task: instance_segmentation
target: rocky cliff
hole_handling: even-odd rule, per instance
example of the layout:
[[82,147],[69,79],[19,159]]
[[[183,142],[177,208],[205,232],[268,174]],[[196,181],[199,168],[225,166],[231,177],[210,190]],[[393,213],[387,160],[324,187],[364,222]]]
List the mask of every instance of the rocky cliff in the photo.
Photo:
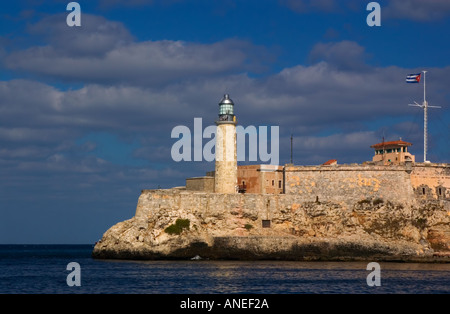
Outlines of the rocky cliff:
[[[136,214],[132,219],[118,223],[106,232],[93,250],[93,258],[141,259],[188,259],[198,255],[203,258],[216,259],[271,259],[294,260],[400,260],[406,261],[431,260],[450,254],[450,205],[445,201],[412,202],[407,205],[381,199],[363,199],[353,204],[333,202],[302,202],[297,195],[278,195],[194,193],[174,190],[144,190],[139,198]],[[442,261],[450,258],[441,257]]]

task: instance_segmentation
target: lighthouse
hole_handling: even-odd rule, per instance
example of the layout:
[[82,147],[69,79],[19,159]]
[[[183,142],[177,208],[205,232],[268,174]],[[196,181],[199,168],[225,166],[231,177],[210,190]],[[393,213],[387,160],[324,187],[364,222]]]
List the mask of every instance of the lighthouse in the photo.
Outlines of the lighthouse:
[[230,194],[237,193],[237,160],[236,137],[236,117],[234,114],[234,103],[226,93],[219,104],[219,120],[215,122],[217,126],[216,135],[216,145],[215,150],[216,154],[215,169],[215,193],[219,193]]

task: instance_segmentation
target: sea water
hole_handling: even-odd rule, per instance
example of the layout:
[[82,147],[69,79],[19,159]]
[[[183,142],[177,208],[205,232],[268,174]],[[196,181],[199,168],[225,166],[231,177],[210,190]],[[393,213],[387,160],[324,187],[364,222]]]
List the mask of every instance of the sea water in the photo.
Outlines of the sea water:
[[[312,262],[280,261],[219,261],[205,260],[155,261],[98,260],[91,258],[92,245],[0,245],[0,294],[69,294],[73,293],[94,294],[118,293],[123,294],[266,294],[341,293],[345,294],[364,293],[400,293],[409,294],[424,293],[437,294],[450,293],[450,264],[426,263],[380,263],[381,269],[380,274],[381,286],[369,287],[366,280],[371,271],[367,269],[367,263],[357,262]],[[71,273],[66,266],[72,262],[79,263],[80,286],[69,286],[66,279]]]

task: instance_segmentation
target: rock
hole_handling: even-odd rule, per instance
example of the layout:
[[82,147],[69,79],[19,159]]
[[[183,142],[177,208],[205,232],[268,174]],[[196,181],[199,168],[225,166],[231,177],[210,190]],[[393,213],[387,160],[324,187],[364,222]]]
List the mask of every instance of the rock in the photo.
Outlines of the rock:
[[437,252],[448,253],[446,252],[450,253],[450,225],[439,225],[437,226],[432,227],[434,228],[429,229],[428,234],[427,240],[428,240],[432,248]]
[[[241,195],[226,196],[229,202],[224,202],[224,195],[181,192],[182,191],[161,190],[157,192],[143,192],[139,199],[138,206],[135,217],[112,226],[95,246],[92,255],[97,258],[146,259],[189,259],[199,257],[209,259],[272,259],[295,260],[406,260],[421,258],[431,258],[439,252],[450,252],[450,217],[447,205],[429,202],[413,206],[388,202],[373,204],[365,201],[350,207],[345,204],[326,202],[302,202],[296,195],[252,195],[247,198]],[[178,218],[188,224],[175,233],[167,233],[166,228],[175,224]],[[246,230],[245,225],[253,226]]]

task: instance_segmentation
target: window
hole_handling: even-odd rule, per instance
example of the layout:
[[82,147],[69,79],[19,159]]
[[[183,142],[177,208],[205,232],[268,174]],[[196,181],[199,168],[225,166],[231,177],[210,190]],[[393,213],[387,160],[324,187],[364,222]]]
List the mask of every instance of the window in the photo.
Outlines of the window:
[[278,188],[282,188],[282,182],[280,179],[278,182]]
[[442,189],[440,188],[439,187],[438,192],[439,196],[442,196]]
[[272,186],[274,186],[274,182],[276,181],[272,180]]
[[426,193],[426,189],[424,188],[422,188],[422,192],[424,196]]
[[262,220],[262,228],[270,228],[271,222],[270,220]]

